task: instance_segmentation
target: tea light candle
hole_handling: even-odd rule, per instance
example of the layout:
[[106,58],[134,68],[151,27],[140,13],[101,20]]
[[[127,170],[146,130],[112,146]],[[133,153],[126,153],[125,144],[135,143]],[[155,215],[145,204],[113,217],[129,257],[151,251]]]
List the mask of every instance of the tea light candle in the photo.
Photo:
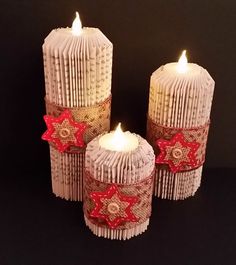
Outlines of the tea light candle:
[[204,162],[206,145],[209,126],[210,113],[214,89],[214,81],[206,70],[197,64],[187,62],[186,51],[183,51],[182,55],[177,63],[169,63],[157,69],[151,76],[148,114],[147,129],[147,138],[154,148],[156,155],[156,168],[154,192],[157,197],[177,200],[186,198],[194,195],[200,185],[202,170],[202,166]]
[[142,233],[147,229],[151,212],[151,208],[153,181],[154,162],[155,158],[153,150],[146,140],[135,134],[128,132],[122,132],[120,123],[115,131],[104,135],[100,135],[89,143],[86,149],[85,163],[84,194],[84,216],[86,224],[95,235],[112,239],[119,239],[125,240]]
[[113,151],[120,151],[124,152],[131,151],[137,148],[138,146],[138,138],[133,134],[129,132],[128,131],[123,133],[122,129],[121,128],[121,124],[119,123],[116,130],[113,132],[103,135],[99,140],[99,144],[102,148]]

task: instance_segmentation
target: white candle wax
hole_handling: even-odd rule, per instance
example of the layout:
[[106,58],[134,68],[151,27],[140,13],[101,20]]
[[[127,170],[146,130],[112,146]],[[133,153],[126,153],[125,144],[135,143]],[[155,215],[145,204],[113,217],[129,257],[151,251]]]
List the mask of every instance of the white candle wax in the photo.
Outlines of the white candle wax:
[[186,69],[187,70],[183,72],[179,72],[178,69],[178,63],[176,62],[172,62],[174,63],[169,63],[164,65],[163,68],[163,70],[168,72],[170,74],[186,77],[187,76],[191,76],[200,74],[201,72],[202,67],[196,64],[192,63],[187,63]]
[[120,125],[119,123],[116,130],[107,134],[103,135],[99,140],[99,144],[102,148],[113,151],[119,151],[126,152],[134,150],[138,147],[139,144],[138,139],[135,135],[135,134],[130,133],[129,131],[123,132],[120,127]]

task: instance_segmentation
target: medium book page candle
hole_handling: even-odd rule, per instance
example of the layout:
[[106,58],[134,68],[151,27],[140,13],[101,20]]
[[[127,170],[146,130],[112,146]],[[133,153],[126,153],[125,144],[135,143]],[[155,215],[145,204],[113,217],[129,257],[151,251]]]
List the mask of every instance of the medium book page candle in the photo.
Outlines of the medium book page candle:
[[187,62],[187,58],[184,51],[178,63],[170,63],[160,67],[151,75],[147,128],[147,138],[154,148],[156,155],[156,168],[154,188],[154,195],[163,198],[176,200],[183,199],[194,195],[201,183],[202,167],[204,161],[210,118],[210,114],[214,89],[214,81],[206,70],[199,65]]

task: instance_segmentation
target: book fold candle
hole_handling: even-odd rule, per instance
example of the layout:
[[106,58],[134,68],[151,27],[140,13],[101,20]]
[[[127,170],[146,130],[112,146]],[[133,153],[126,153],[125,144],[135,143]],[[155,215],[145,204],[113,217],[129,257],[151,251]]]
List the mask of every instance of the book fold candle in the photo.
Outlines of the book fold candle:
[[87,145],[86,153],[84,187],[84,216],[86,224],[95,235],[107,238],[114,239],[125,240],[143,233],[147,228],[151,212],[151,208],[153,185],[154,162],[155,156],[152,148],[144,139],[137,135],[127,132],[123,133],[128,143],[122,144],[122,140],[111,141],[116,138],[115,131],[102,136],[98,136]]
[[188,63],[184,51],[178,63],[170,63],[163,66],[156,70],[151,76],[148,114],[147,123],[147,138],[154,148],[156,156],[156,168],[154,188],[154,195],[163,198],[176,200],[183,199],[194,195],[201,183],[202,167],[205,159],[205,155],[210,119],[210,113],[214,89],[214,81],[205,69],[196,64]]
[[43,45],[43,49],[45,80],[46,93],[45,100],[47,114],[44,118],[47,126],[47,131],[43,134],[42,138],[48,141],[50,145],[52,188],[55,195],[70,200],[81,201],[82,199],[85,148],[88,142],[98,135],[110,129],[111,89],[112,57],[113,45],[99,29],[95,28],[82,28],[78,14],[73,24],[72,28],[64,28],[54,29],[46,38]]

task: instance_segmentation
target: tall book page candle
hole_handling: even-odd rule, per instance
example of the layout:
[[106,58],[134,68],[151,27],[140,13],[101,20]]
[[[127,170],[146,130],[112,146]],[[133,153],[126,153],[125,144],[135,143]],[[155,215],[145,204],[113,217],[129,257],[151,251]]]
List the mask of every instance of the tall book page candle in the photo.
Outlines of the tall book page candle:
[[110,133],[98,136],[88,144],[86,150],[85,167],[84,190],[84,216],[86,224],[96,236],[112,239],[127,240],[142,233],[147,229],[151,212],[151,207],[153,187],[153,180],[155,161],[155,157],[153,149],[144,139],[137,135],[129,132],[122,132],[121,128],[118,126],[115,132]]
[[185,50],[177,63],[170,63],[160,67],[151,76],[148,114],[147,125],[147,138],[154,148],[156,155],[156,168],[154,188],[154,195],[163,198],[176,200],[183,199],[194,195],[201,183],[202,167],[205,158],[205,154],[209,125],[211,107],[214,89],[214,81],[206,70],[199,65],[187,62],[186,52]]
[[78,13],[76,13],[76,17],[71,28],[60,28],[52,30],[45,40],[43,46],[44,67],[46,94],[45,98],[47,115],[44,118],[47,125],[47,131],[43,134],[42,138],[50,143],[51,172],[52,180],[52,190],[55,195],[68,200],[82,201],[82,190],[85,150],[86,144],[99,134],[110,130],[111,85],[112,63],[112,57],[113,45],[107,38],[98,28],[82,27]]

